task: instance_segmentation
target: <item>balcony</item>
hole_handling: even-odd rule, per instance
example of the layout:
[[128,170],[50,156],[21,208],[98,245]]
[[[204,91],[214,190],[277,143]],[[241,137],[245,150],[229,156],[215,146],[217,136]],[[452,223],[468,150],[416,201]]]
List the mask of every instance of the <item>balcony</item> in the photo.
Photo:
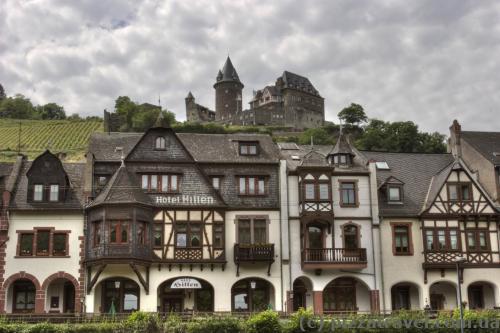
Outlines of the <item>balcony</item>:
[[92,247],[87,250],[86,261],[87,263],[100,262],[104,262],[115,263],[124,262],[126,263],[138,261],[151,261],[152,257],[152,250],[147,246],[139,246],[135,244],[127,243],[123,244],[102,244]]
[[500,267],[500,257],[498,252],[485,251],[481,252],[469,252],[465,253],[458,251],[434,251],[432,252],[424,252],[424,258],[425,260],[423,264],[423,269],[438,269],[455,268],[457,258],[465,257],[466,261],[463,265],[465,267],[469,266],[474,267],[482,266],[483,267]]
[[234,246],[234,261],[237,266],[237,276],[239,276],[239,268],[240,264],[248,263],[252,264],[259,263],[263,263],[268,264],[268,275],[270,275],[270,269],[271,265],[274,261],[274,244],[240,244],[236,243]]
[[302,269],[305,270],[338,269],[362,269],[367,267],[367,257],[365,248],[352,249],[340,248],[325,248],[321,249],[306,249],[302,250]]

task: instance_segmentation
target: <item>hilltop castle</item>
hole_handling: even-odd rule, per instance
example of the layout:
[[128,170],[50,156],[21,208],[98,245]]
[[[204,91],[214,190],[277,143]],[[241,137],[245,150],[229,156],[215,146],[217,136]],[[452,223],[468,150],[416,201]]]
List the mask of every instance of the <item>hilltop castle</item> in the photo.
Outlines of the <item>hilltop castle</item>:
[[218,72],[214,86],[215,92],[215,111],[196,103],[193,95],[190,91],[185,100],[187,121],[204,123],[211,122],[232,125],[265,125],[293,127],[298,129],[320,127],[324,122],[324,99],[314,87],[308,78],[286,71],[277,79],[275,85],[267,86],[254,92],[252,99],[249,103],[251,108],[243,110],[243,104],[242,93],[244,85],[240,80],[236,70],[228,57],[222,69]]

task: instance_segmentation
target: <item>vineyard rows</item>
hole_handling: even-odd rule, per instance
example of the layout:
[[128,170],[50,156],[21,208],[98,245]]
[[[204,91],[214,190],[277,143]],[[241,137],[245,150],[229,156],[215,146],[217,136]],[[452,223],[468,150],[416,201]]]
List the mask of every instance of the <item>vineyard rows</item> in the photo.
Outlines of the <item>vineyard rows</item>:
[[55,152],[59,152],[63,151],[69,153],[73,152],[84,151],[87,147],[89,138],[92,132],[98,131],[102,131],[102,122],[98,121],[77,121],[57,120],[53,121],[23,120],[2,119],[0,122],[0,151],[18,151],[19,133],[21,133],[20,139],[21,143],[21,152],[28,153],[41,152],[48,148]]

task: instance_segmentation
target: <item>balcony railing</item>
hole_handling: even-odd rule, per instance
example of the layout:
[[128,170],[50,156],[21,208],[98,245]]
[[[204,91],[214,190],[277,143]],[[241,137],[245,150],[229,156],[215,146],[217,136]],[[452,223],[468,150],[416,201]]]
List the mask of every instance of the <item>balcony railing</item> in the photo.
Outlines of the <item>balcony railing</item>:
[[367,257],[365,248],[350,249],[342,248],[331,248],[313,249],[307,248],[302,251],[302,265],[303,269],[351,268],[365,268],[367,265]]
[[105,259],[123,259],[152,260],[152,250],[147,246],[141,245],[143,246],[133,245],[130,243],[126,243],[124,244],[101,244],[97,246],[94,246],[87,250],[86,257],[86,261],[91,261]]
[[500,259],[499,252],[497,251],[470,252],[450,251],[430,251],[424,253],[424,268],[440,268],[455,267],[457,258],[462,258],[462,257],[466,259],[465,266],[473,265],[500,265]]
[[274,244],[238,244],[238,243],[234,245],[234,261],[237,266],[237,275],[239,275],[239,268],[240,264],[245,263],[264,263],[268,264],[268,275],[270,275],[270,269],[271,265],[274,261]]

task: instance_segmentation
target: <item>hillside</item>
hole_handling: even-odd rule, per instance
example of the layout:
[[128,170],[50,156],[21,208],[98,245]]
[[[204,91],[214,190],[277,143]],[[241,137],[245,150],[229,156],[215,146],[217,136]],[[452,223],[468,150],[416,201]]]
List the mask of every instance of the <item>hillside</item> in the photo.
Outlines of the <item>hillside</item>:
[[46,120],[30,120],[0,119],[0,161],[10,161],[14,159],[17,154],[20,128],[21,128],[21,152],[27,155],[32,159],[48,148],[54,152],[63,152],[67,154],[68,160],[78,160],[83,159],[91,133],[95,131],[103,131],[103,125],[101,121],[94,121]]

